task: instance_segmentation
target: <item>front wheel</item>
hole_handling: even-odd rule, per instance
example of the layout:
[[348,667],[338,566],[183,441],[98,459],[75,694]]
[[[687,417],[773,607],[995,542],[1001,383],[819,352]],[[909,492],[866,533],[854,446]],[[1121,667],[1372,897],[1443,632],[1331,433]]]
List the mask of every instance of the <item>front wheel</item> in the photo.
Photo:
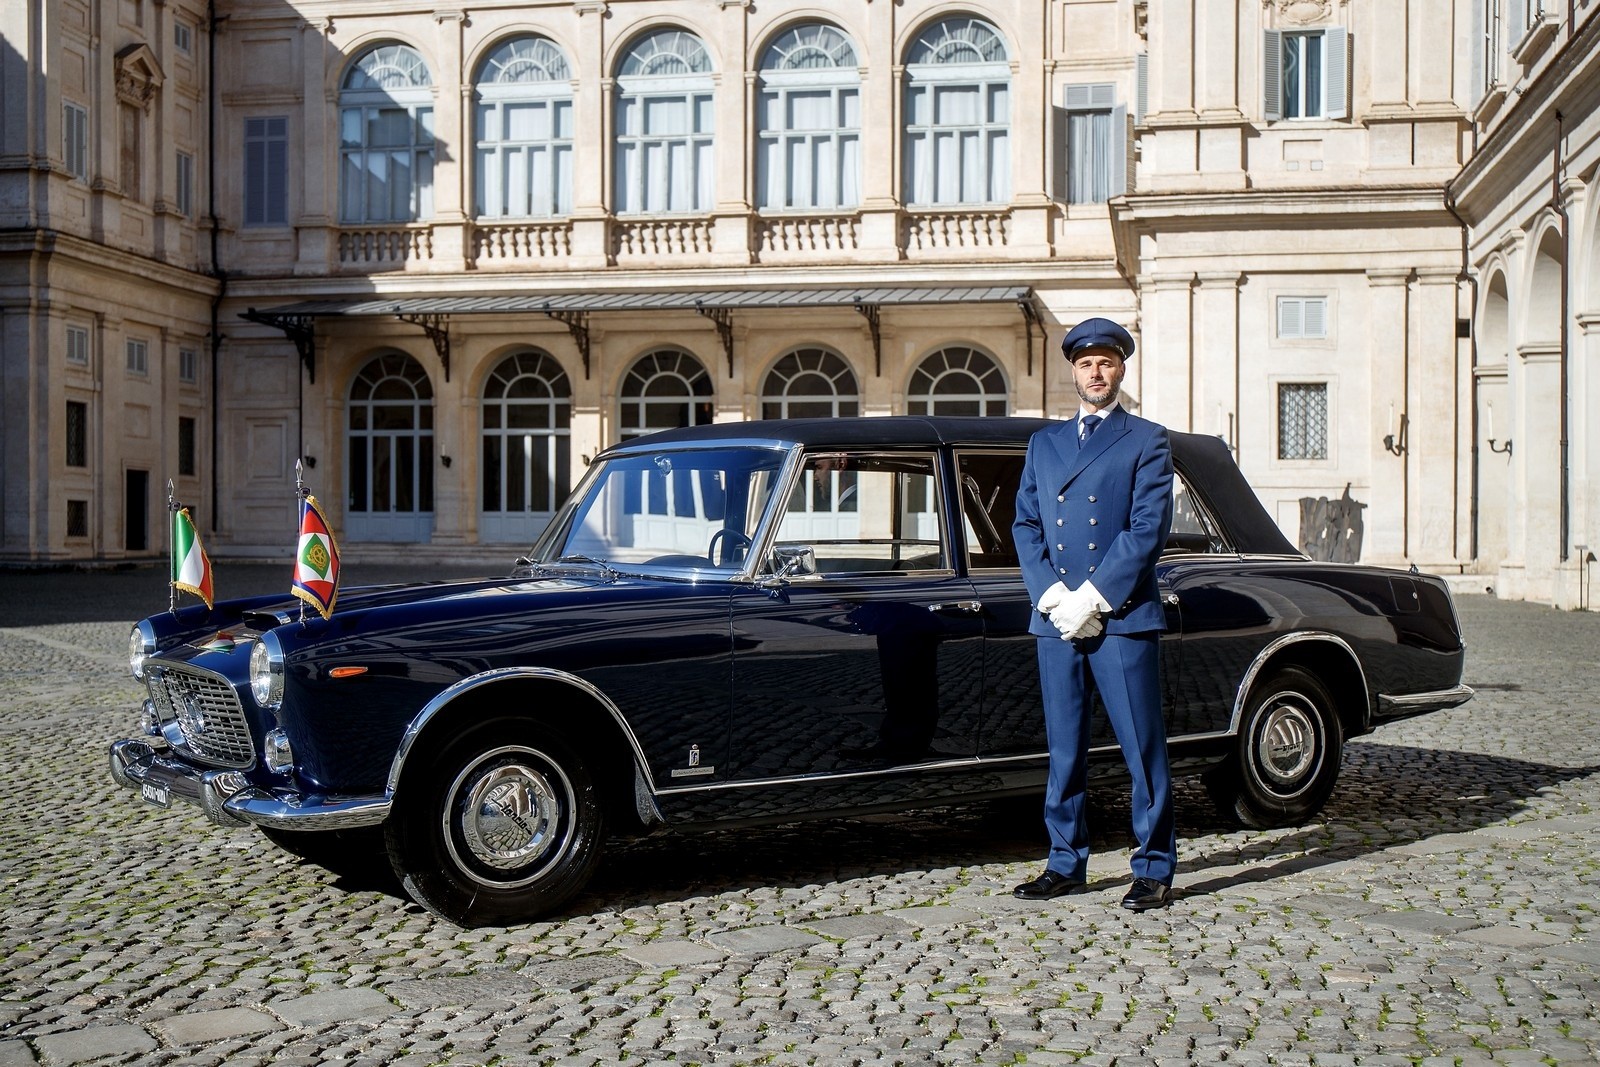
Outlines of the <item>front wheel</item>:
[[1316,676],[1300,667],[1285,667],[1264,678],[1251,691],[1230,762],[1206,775],[1207,787],[1221,812],[1252,828],[1272,828],[1303,824],[1319,811],[1332,793],[1342,758],[1342,727],[1331,695]]
[[429,911],[462,926],[500,925],[533,919],[562,905],[585,885],[598,860],[604,836],[603,811],[585,760],[565,742],[531,723],[500,723],[478,728],[446,745],[399,794],[385,830],[390,861],[408,894]]

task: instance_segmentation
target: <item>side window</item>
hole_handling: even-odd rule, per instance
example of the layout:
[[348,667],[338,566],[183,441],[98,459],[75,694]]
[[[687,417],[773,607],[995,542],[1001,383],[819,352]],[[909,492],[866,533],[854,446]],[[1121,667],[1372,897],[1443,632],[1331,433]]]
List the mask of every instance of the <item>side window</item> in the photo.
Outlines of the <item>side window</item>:
[[788,502],[778,528],[776,546],[781,549],[811,548],[820,575],[940,570],[950,566],[941,539],[939,489],[933,455],[865,455],[838,453],[809,454],[799,481]]
[[957,474],[968,567],[972,570],[982,570],[1020,567],[1011,531],[1015,519],[1016,499],[1025,457],[1023,452],[1000,453],[961,453],[957,455]]
[[1209,514],[1203,501],[1190,489],[1181,473],[1175,473],[1173,480],[1173,517],[1165,551],[1216,554],[1227,554],[1230,550],[1220,533],[1218,526]]

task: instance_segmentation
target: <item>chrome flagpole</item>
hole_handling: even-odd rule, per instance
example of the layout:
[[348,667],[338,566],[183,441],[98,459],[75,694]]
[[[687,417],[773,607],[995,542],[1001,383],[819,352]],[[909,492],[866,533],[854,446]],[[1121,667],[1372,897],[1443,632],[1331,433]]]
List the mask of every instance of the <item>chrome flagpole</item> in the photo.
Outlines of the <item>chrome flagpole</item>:
[[[297,576],[299,564],[299,549],[301,514],[304,499],[309,496],[309,491],[305,486],[303,480],[303,462],[298,457],[295,464],[296,478],[295,484],[297,501],[294,538],[293,561],[292,584]],[[304,624],[306,603],[303,597],[296,596],[299,603],[299,616],[297,622]]]
[[169,478],[167,485],[167,495],[169,550],[169,613],[176,614],[176,583],[175,562],[174,558],[178,548],[176,541],[173,517],[178,507],[175,501],[174,494],[175,490],[173,481]]

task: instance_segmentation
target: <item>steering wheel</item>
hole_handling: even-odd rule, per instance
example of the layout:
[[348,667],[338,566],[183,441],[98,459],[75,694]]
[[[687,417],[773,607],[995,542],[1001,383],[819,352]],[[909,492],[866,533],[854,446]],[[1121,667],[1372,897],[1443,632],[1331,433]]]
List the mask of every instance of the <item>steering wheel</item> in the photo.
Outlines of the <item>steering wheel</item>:
[[[742,561],[744,554],[752,545],[751,538],[736,530],[728,528],[721,528],[713,533],[708,544],[707,555],[714,566],[728,565]],[[717,553],[718,542],[725,539],[730,543],[724,546],[722,558],[719,560]]]

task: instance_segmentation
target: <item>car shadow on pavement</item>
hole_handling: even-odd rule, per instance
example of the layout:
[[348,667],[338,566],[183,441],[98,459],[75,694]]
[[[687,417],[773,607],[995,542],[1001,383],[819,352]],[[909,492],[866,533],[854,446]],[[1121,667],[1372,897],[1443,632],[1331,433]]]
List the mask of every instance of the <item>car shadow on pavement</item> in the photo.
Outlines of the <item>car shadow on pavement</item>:
[[[1178,780],[1180,876],[1185,874],[1183,895],[1189,897],[1330,865],[1441,835],[1461,833],[1505,822],[1526,809],[1529,800],[1548,787],[1600,774],[1600,766],[1568,767],[1471,752],[1354,742],[1347,745],[1341,775],[1332,798],[1315,821],[1297,828],[1253,832],[1228,823],[1215,809],[1197,777]],[[712,895],[762,887],[792,890],[843,880],[1009,863],[1042,862],[1047,847],[1036,798],[888,815],[680,835],[669,834],[616,843],[585,893],[567,909],[567,914],[654,905],[692,895]],[[1125,786],[1091,784],[1090,815],[1094,851],[1128,848],[1128,795]]]

